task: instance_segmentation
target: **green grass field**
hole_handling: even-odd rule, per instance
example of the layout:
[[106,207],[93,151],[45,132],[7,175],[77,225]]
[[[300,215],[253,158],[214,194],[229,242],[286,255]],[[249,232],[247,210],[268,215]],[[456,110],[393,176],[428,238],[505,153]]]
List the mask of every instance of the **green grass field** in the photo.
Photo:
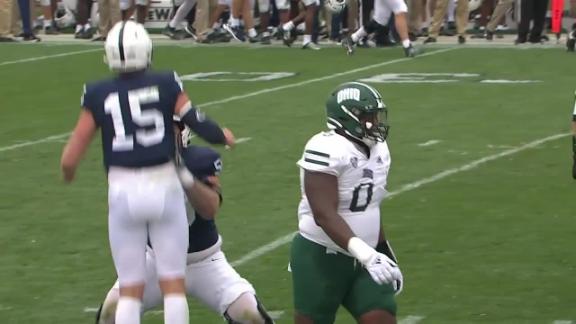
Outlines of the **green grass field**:
[[[401,58],[400,49],[364,50],[349,58],[340,49],[330,48],[315,52],[278,48],[265,49],[161,46],[154,50],[154,66],[158,69],[174,69],[181,75],[203,72],[294,72],[294,76],[268,81],[185,82],[185,88],[195,103],[204,105],[206,113],[248,140],[231,151],[222,151],[224,202],[218,221],[229,261],[236,261],[238,271],[253,283],[266,307],[280,316],[278,323],[292,322],[291,281],[287,268],[289,245],[285,237],[297,229],[297,205],[299,201],[298,169],[295,165],[308,138],[325,127],[323,105],[329,90],[339,83],[389,73],[469,73],[459,78],[432,76],[425,79],[459,80],[445,83],[370,83],[381,91],[390,111],[392,164],[388,188],[394,195],[382,205],[382,220],[399,258],[405,279],[405,290],[398,298],[401,323],[553,323],[560,320],[576,321],[575,184],[570,175],[571,155],[569,132],[575,85],[576,58],[559,48],[521,50],[517,48],[432,48],[423,56],[410,60]],[[58,163],[65,139],[77,119],[83,82],[109,76],[99,48],[70,45],[0,45],[0,302],[0,323],[92,323],[95,309],[115,279],[107,238],[106,184],[98,139],[93,145],[72,186],[65,186],[60,179]],[[221,319],[197,303],[191,302],[191,323],[222,323]],[[490,84],[481,80],[539,80],[535,83]],[[144,323],[162,323],[162,315],[146,314]],[[342,311],[336,323],[353,323],[352,319]],[[13,62],[41,56],[52,57],[26,62]],[[67,51],[75,54],[53,57]]]

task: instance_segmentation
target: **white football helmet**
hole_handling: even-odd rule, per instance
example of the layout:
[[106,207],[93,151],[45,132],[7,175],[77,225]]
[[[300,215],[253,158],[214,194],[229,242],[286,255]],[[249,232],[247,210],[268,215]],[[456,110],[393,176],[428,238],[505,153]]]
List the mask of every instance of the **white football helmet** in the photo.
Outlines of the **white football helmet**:
[[62,3],[58,3],[58,6],[54,14],[54,20],[56,24],[59,28],[64,29],[64,28],[74,26],[76,22],[75,15],[75,13],[68,7],[63,3],[61,2]]
[[[471,12],[478,9],[481,5],[483,1],[484,0],[469,0],[468,7],[468,11]],[[459,0],[462,1],[466,1],[464,0]]]
[[334,13],[338,13],[342,11],[346,6],[346,0],[327,0],[325,5],[330,11]]
[[118,72],[131,72],[145,69],[150,66],[152,54],[152,42],[146,30],[142,25],[132,21],[126,21],[124,22],[118,22],[108,33],[105,45],[106,61],[111,70]]

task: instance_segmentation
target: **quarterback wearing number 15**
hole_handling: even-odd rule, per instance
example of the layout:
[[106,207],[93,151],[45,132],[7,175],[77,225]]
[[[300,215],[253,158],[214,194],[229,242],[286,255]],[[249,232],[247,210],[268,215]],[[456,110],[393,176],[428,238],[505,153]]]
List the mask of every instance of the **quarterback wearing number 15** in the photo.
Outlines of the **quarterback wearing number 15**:
[[350,81],[339,86],[329,95],[326,105],[328,131],[318,133],[309,140],[299,161],[302,198],[298,207],[299,231],[292,242],[290,265],[292,273],[296,324],[324,324],[333,323],[338,309],[342,304],[359,323],[366,324],[396,323],[396,310],[395,295],[401,291],[403,279],[395,257],[380,225],[380,204],[386,195],[387,177],[391,161],[386,139],[388,134],[387,109],[379,92],[369,85]]
[[105,46],[106,60],[116,77],[86,85],[82,99],[82,107],[77,124],[62,154],[61,165],[64,181],[72,182],[79,164],[97,130],[101,128],[102,148],[108,183],[108,215],[109,239],[112,255],[119,281],[119,296],[115,318],[116,324],[139,323],[146,276],[146,248],[148,240],[154,248],[159,284],[164,297],[164,323],[179,324],[188,323],[188,308],[184,284],[188,239],[188,224],[185,207],[184,193],[178,176],[186,173],[174,164],[175,142],[172,116],[176,115],[197,134],[210,143],[234,145],[234,136],[229,130],[221,128],[192,106],[175,72],[154,72],[149,70],[152,56],[152,41],[142,25],[129,21],[117,23],[108,34]]

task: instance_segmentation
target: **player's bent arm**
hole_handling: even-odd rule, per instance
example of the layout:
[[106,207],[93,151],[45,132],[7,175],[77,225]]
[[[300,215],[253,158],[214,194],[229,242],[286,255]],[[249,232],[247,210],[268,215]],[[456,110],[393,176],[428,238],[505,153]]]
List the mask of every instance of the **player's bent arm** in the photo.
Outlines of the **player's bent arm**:
[[185,187],[186,194],[190,203],[194,209],[201,216],[206,219],[214,219],[219,211],[220,205],[220,195],[216,188],[213,188],[205,184],[200,181],[195,181],[191,187]]
[[97,126],[92,114],[89,110],[83,109],[80,114],[77,124],[63,151],[61,159],[61,168],[65,182],[71,182],[74,178],[75,172],[77,167],[84,155],[97,129]]
[[175,114],[180,117],[181,121],[190,127],[191,130],[203,139],[212,144],[225,144],[231,146],[235,144],[235,139],[231,131],[227,129],[223,129],[216,123],[197,110],[191,103],[186,93],[182,92],[178,96],[175,108]]
[[317,225],[321,227],[332,240],[343,249],[348,250],[348,244],[351,238],[355,236],[351,229],[337,211],[339,199],[338,196],[338,180],[336,176],[330,174],[319,172],[312,172],[305,169],[304,180],[304,187],[306,196],[313,213],[314,219]]

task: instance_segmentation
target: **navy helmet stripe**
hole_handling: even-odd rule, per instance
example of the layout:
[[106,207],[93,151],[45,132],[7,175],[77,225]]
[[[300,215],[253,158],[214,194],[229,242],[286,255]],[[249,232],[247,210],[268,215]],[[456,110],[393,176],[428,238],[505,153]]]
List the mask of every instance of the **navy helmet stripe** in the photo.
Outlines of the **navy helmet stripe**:
[[125,61],[124,46],[123,42],[123,38],[124,30],[126,22],[124,21],[120,30],[119,35],[118,45],[119,49],[120,61],[123,62]]

